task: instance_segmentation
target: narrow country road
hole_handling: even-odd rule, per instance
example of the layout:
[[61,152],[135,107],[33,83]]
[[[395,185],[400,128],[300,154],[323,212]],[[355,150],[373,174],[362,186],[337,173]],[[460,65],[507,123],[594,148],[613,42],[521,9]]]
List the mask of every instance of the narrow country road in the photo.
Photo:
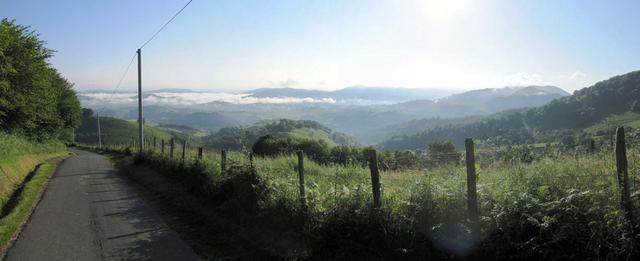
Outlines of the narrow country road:
[[105,157],[94,153],[74,149],[75,156],[70,157],[60,164],[51,180],[43,197],[17,240],[6,256],[7,260],[180,260],[198,260],[197,256],[159,217],[124,181],[117,176],[111,162]]

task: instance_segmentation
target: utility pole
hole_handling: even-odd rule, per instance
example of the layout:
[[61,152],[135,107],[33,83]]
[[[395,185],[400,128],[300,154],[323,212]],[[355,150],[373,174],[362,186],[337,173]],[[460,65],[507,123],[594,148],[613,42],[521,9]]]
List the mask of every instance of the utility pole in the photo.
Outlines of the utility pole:
[[97,118],[98,137],[99,148],[103,147],[102,146],[101,135],[100,118],[99,114],[96,114]]
[[141,63],[141,49],[137,49],[138,63],[138,107],[139,135],[139,152],[141,155],[144,149],[144,126],[142,100],[142,86]]

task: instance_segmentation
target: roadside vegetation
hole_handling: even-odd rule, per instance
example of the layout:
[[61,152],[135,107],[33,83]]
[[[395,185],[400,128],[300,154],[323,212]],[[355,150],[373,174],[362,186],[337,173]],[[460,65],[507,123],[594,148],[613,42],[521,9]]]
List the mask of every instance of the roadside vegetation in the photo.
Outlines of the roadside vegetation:
[[8,243],[20,228],[30,214],[33,208],[37,202],[46,184],[53,174],[55,170],[57,162],[51,161],[40,165],[29,175],[21,186],[15,190],[11,197],[7,199],[3,197],[0,205],[2,210],[0,216],[0,253],[6,249]]
[[72,129],[80,124],[80,104],[70,83],[48,62],[54,51],[47,48],[37,34],[28,27],[16,24],[13,20],[1,19],[0,24],[0,211],[0,249],[5,248],[7,243],[30,213],[43,186],[55,170],[55,162],[50,162],[51,159],[64,157],[68,155],[65,143],[72,143]]
[[[111,146],[110,152],[118,156],[121,173],[136,184],[170,217],[172,225],[200,254],[212,259],[223,258],[242,259],[261,258],[326,260],[371,259],[455,259],[473,256],[480,258],[534,260],[609,260],[638,258],[639,234],[632,228],[640,219],[627,220],[620,207],[614,155],[611,147],[602,146],[592,153],[562,151],[555,147],[537,150],[532,146],[513,148],[498,155],[484,155],[478,152],[478,198],[481,220],[481,238],[475,241],[472,236],[466,210],[466,171],[463,162],[433,162],[427,167],[420,166],[382,171],[380,176],[382,187],[382,209],[372,207],[371,184],[368,167],[357,161],[341,164],[331,162],[321,163],[309,159],[305,160],[306,206],[300,206],[296,157],[285,154],[255,158],[251,166],[246,154],[235,152],[228,154],[227,171],[220,172],[220,154],[205,152],[204,159],[198,159],[195,150],[189,150],[183,162],[178,149],[173,158],[159,153],[159,148],[137,156],[124,156],[131,150]],[[640,151],[634,144],[628,152],[632,195],[635,211],[640,207],[635,200],[640,193]]]
[[30,213],[38,196],[44,187],[44,185],[53,173],[57,162],[50,160],[65,157],[69,154],[65,145],[58,140],[36,141],[14,135],[10,135],[0,132],[0,253],[4,250],[11,238],[21,226]]

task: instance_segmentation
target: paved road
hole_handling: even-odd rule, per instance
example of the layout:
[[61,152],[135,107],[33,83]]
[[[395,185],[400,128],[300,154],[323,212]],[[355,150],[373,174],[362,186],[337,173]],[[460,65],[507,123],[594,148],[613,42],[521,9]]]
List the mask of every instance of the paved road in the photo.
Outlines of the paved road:
[[179,260],[183,261],[199,259],[191,249],[171,230],[162,222],[158,215],[143,202],[141,198],[118,177],[110,161],[101,155],[79,150],[73,150],[77,155],[66,159],[57,169],[41,201],[17,240],[6,256],[7,260]]

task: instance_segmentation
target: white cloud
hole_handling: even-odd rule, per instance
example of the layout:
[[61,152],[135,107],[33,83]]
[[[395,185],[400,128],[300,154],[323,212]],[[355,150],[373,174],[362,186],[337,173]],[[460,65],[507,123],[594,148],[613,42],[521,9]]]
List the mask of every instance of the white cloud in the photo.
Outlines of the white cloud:
[[504,78],[505,85],[510,86],[516,86],[537,85],[548,85],[549,83],[545,81],[541,75],[533,73],[520,72],[515,74],[509,75]]
[[579,71],[575,71],[569,78],[569,79],[579,81],[583,81],[587,76],[586,74],[578,70]]
[[[336,103],[335,99],[327,98],[318,99],[308,98],[282,97],[267,97],[263,98],[257,97],[250,97],[249,94],[238,94],[214,92],[175,93],[167,92],[162,92],[147,96],[142,100],[147,104],[160,104],[183,105],[198,105],[213,102],[225,102],[235,104],[289,104],[312,103]],[[84,100],[84,102],[101,104],[108,103],[114,104],[127,103],[133,103],[137,101],[137,95],[134,93],[117,93],[113,95],[110,93],[84,93],[80,95],[90,98]]]
[[287,79],[287,80],[275,82],[271,81],[270,84],[273,87],[292,87],[298,85],[299,83],[298,81],[290,78]]

